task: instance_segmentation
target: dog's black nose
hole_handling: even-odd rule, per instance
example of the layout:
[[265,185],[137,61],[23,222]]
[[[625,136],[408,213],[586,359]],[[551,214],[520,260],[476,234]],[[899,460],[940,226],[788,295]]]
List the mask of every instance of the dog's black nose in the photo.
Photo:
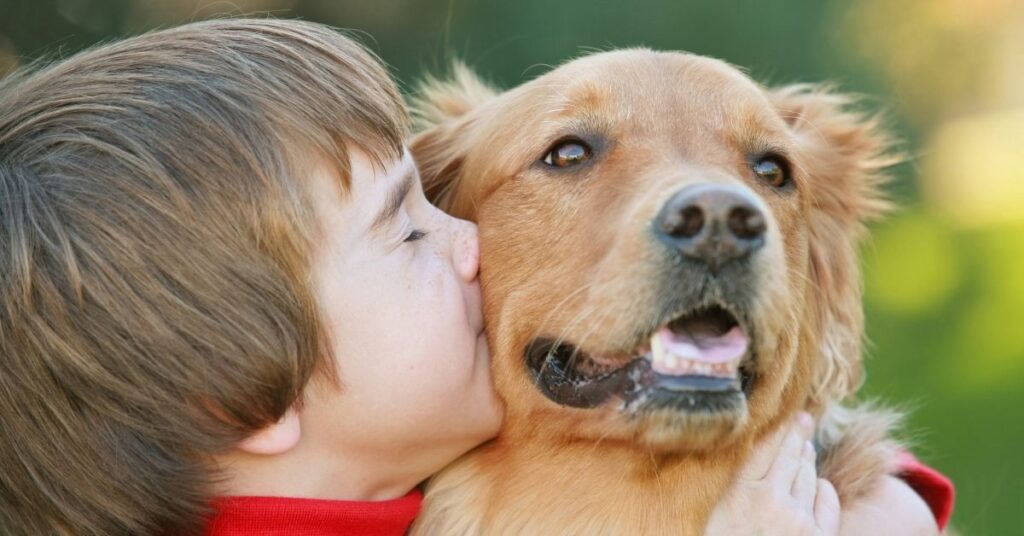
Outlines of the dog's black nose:
[[751,196],[740,189],[712,184],[699,184],[686,187],[673,195],[663,207],[654,222],[654,229],[659,238],[685,257],[705,263],[715,274],[723,266],[735,260],[743,258],[763,245],[767,228],[765,217]]

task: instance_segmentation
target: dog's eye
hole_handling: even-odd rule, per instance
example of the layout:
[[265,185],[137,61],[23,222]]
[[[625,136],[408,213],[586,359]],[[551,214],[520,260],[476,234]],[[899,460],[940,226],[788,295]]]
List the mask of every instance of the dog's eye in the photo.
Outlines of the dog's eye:
[[778,188],[785,186],[790,182],[788,167],[788,163],[783,157],[776,155],[765,155],[754,161],[751,165],[751,167],[755,174],[771,186]]
[[547,152],[542,161],[551,167],[562,168],[568,167],[580,164],[588,160],[592,156],[592,151],[591,147],[581,140],[575,139],[569,139],[558,142]]

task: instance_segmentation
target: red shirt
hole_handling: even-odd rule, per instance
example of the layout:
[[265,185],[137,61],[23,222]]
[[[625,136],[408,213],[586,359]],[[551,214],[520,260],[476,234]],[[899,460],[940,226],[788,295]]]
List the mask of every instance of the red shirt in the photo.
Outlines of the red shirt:
[[350,535],[381,536],[403,536],[419,512],[422,501],[422,493],[417,489],[398,499],[383,501],[350,501],[273,497],[224,497],[215,500],[213,504],[216,513],[209,525],[207,536],[327,536]]
[[[342,501],[273,497],[226,497],[215,500],[213,505],[216,513],[208,529],[208,536],[336,536],[340,535],[403,536],[421,509],[422,495],[417,489],[402,498],[386,501]],[[942,474],[922,463],[909,453],[901,453],[898,475],[920,494],[932,511],[940,528],[944,530],[952,512],[955,494],[952,482]]]
[[924,464],[911,454],[905,451],[899,453],[899,470],[897,474],[902,479],[923,498],[935,517],[940,530],[945,529],[951,516],[955,500],[955,491],[952,481],[947,477],[936,470]]

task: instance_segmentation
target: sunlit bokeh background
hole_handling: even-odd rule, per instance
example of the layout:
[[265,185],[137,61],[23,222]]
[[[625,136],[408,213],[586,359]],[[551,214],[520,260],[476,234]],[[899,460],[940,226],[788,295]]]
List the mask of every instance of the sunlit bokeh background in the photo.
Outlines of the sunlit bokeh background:
[[491,80],[509,87],[588,50],[634,45],[686,50],[717,57],[747,68],[755,78],[770,83],[830,80],[849,91],[865,95],[867,106],[885,111],[910,158],[890,190],[902,209],[873,227],[873,239],[863,252],[870,345],[865,394],[913,409],[908,424],[918,455],[954,478],[959,496],[954,522],[965,534],[1024,534],[1024,415],[1024,3],[1019,0],[802,0],[762,2],[679,0],[617,2],[598,0],[528,0],[475,2],[464,0],[236,0],[228,3],[199,0],[0,0],[0,73],[41,55],[64,57],[93,44],[155,28],[225,14],[267,13],[279,17],[298,17],[353,29],[392,66],[394,74],[408,90],[424,72],[437,72],[454,56],[461,57]]

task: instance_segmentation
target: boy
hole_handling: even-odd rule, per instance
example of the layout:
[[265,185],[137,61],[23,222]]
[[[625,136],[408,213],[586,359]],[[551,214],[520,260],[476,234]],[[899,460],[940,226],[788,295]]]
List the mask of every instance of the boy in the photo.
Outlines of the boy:
[[[226,20],[192,24],[107,45],[33,73],[17,74],[0,84],[0,262],[0,414],[5,432],[0,438],[0,532],[7,534],[320,534],[327,533],[402,534],[420,507],[416,484],[498,431],[502,410],[490,383],[479,299],[475,229],[427,204],[403,144],[408,122],[399,93],[377,60],[353,42],[323,26],[292,21]],[[743,504],[772,505],[744,522],[792,520],[792,527],[836,527],[838,508],[833,495],[785,502],[795,481],[814,481],[812,456],[801,449],[809,429],[779,433],[752,462],[751,478],[721,510],[729,521]]]

